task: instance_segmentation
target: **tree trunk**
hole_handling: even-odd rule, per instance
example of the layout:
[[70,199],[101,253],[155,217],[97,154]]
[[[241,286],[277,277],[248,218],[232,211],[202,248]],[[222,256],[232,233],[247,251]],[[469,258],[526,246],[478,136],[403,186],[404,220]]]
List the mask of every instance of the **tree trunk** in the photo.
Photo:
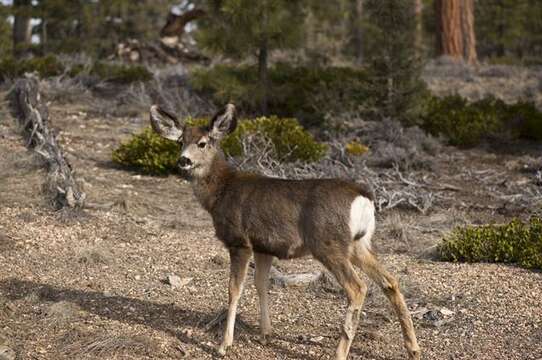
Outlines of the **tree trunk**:
[[415,0],[415,8],[416,24],[415,45],[419,56],[421,54],[423,47],[423,5],[422,0]]
[[463,41],[461,15],[461,0],[435,0],[435,11],[437,18],[437,54],[449,56],[456,59],[463,59]]
[[471,65],[475,65],[478,63],[478,59],[476,47],[476,38],[474,24],[474,0],[462,0],[462,18],[461,16],[463,39],[463,47],[464,45],[463,54],[464,60]]
[[363,0],[350,0],[351,8],[350,14],[351,27],[351,31],[353,51],[354,56],[356,64],[360,65],[363,61],[363,37],[361,23],[362,18],[363,14]]
[[268,111],[268,50],[267,39],[264,39],[261,44],[258,55],[258,74],[260,90],[260,110],[263,115],[267,115]]
[[31,4],[31,0],[15,0],[13,3],[14,14],[13,35],[13,52],[16,57],[25,53],[31,45],[32,29],[30,12]]

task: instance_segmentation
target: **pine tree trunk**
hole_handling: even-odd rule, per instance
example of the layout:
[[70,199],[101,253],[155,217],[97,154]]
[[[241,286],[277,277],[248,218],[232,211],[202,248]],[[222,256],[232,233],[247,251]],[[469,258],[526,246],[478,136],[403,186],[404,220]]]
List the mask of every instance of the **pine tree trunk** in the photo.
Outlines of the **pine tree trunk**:
[[31,23],[31,18],[29,14],[29,10],[31,6],[31,0],[15,0],[13,3],[14,12],[15,12],[13,28],[13,51],[15,56],[19,56],[25,53],[31,45],[32,28]]
[[463,43],[461,15],[461,0],[435,0],[435,11],[437,18],[438,29],[437,36],[437,54],[449,56],[456,59],[463,59]]
[[263,115],[267,115],[268,111],[268,52],[267,39],[264,39],[261,44],[258,55],[258,74],[260,90],[260,110]]
[[418,55],[422,55],[419,53],[421,53],[423,46],[423,18],[422,20],[423,12],[423,5],[422,0],[415,0],[415,8],[416,24],[415,45],[418,52]]
[[363,14],[363,0],[350,0],[351,6],[350,18],[351,23],[352,39],[353,51],[356,64],[360,65],[363,61],[363,36],[362,32],[361,21]]
[[476,38],[474,24],[474,0],[462,0],[462,18],[461,16],[463,39],[463,55],[464,59],[468,64],[475,65],[478,63],[478,59],[476,47]]

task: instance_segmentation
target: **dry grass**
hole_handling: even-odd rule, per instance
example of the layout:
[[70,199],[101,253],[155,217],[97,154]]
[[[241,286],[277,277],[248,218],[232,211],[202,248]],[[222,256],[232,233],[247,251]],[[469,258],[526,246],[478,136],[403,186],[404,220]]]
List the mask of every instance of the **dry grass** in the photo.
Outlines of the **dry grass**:
[[113,358],[124,353],[129,352],[131,356],[138,355],[152,355],[156,350],[156,344],[148,337],[141,335],[128,335],[110,334],[99,332],[100,333],[82,334],[70,334],[63,339],[63,343],[68,343],[63,347],[62,352],[71,358]]

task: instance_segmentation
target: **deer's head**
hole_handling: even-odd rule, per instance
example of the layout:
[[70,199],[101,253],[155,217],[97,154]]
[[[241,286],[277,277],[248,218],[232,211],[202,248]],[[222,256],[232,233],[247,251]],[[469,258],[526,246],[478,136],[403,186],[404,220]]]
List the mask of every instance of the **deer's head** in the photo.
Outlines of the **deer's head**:
[[233,104],[228,104],[224,108],[214,115],[206,127],[191,127],[181,124],[177,117],[167,112],[155,105],[151,106],[150,111],[150,119],[153,130],[164,138],[175,141],[180,145],[180,157],[178,163],[179,168],[194,177],[202,177],[208,174],[216,156],[221,155],[220,142],[224,136],[235,130],[237,123],[235,112],[235,108]]

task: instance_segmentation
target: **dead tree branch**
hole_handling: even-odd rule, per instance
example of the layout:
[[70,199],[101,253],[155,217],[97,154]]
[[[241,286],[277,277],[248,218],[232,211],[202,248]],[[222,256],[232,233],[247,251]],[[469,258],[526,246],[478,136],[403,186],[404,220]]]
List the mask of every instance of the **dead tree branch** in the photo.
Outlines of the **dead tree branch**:
[[42,157],[47,166],[48,173],[46,186],[53,199],[55,207],[59,209],[64,207],[77,208],[82,207],[85,199],[85,194],[76,182],[72,168],[66,159],[56,139],[56,134],[49,129],[49,115],[47,107],[42,100],[39,88],[39,80],[33,75],[28,75],[17,81],[10,95],[10,105],[22,129],[22,133],[27,146]]

